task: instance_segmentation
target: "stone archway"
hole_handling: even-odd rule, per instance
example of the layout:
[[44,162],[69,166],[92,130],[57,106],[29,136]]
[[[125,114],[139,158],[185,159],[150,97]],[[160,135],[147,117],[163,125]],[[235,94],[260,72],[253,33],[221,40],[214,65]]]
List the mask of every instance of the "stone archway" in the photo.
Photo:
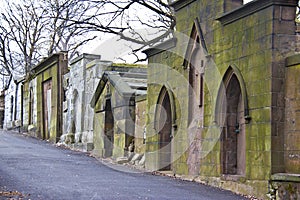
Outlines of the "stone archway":
[[158,154],[159,169],[162,170],[171,170],[172,156],[172,143],[171,145],[172,139],[172,116],[171,101],[170,96],[166,88],[163,88],[160,94],[158,104],[158,108],[156,111],[156,118],[157,126],[156,128],[158,132],[158,147],[159,149]]
[[51,133],[50,135],[51,127],[51,123],[52,105],[52,79],[51,79],[44,81],[42,84],[42,97],[43,101],[42,102],[42,106],[43,128],[43,139],[47,140],[50,139]]
[[81,130],[81,107],[79,94],[77,90],[74,90],[73,95],[73,120],[74,124],[72,128],[73,129],[72,131],[75,135],[75,133],[79,133]]
[[104,148],[105,150],[104,157],[111,157],[113,154],[114,134],[114,118],[112,109],[111,104],[111,100],[109,99],[107,99],[105,105],[105,113],[104,132]]
[[236,75],[232,73],[228,80],[227,84],[225,83],[225,95],[222,103],[223,109],[226,109],[224,115],[225,118],[221,136],[221,157],[222,173],[230,175],[241,175],[245,174],[245,132],[244,105],[240,83]]
[[31,87],[30,86],[29,93],[29,100],[28,119],[29,120],[28,123],[29,125],[33,124],[34,120],[34,96],[33,88]]

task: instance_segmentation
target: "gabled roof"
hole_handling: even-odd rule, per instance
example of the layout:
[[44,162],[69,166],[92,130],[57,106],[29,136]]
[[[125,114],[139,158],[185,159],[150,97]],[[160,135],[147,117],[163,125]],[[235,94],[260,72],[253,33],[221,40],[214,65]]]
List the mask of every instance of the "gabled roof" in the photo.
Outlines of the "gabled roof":
[[122,97],[128,98],[133,97],[145,96],[147,93],[147,69],[142,69],[140,67],[138,71],[137,71],[133,69],[125,72],[123,71],[108,71],[104,72],[100,81],[98,85],[90,103],[91,103],[91,107],[95,107],[97,101],[101,95],[104,89],[107,82],[109,81],[110,83]]
[[[184,61],[183,64],[184,68],[187,68],[194,49],[197,48],[201,48],[206,55],[208,55],[207,47],[205,42],[203,34],[198,18],[197,17],[194,21],[194,22],[190,36],[190,37],[185,55]],[[198,45],[197,47],[195,46]]]

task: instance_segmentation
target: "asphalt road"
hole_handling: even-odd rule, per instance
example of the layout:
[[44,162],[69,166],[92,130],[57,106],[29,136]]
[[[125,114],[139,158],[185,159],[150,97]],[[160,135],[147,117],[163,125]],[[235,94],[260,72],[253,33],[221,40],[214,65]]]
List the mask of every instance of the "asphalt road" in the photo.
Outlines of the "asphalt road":
[[94,158],[82,153],[56,147],[52,144],[11,132],[0,131],[0,199],[29,199],[58,200],[62,199],[79,200],[115,199],[180,199],[219,200],[237,200],[246,199],[229,192],[192,182],[184,181],[167,177],[151,175],[150,173],[136,173],[138,172],[125,166],[115,165],[107,165]]

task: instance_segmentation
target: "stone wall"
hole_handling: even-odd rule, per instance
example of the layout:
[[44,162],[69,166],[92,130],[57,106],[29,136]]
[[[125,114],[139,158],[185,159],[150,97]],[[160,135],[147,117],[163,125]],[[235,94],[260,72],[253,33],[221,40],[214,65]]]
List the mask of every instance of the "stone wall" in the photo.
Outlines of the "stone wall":
[[273,200],[282,200],[291,199],[295,200],[300,198],[300,178],[299,174],[279,173],[272,175],[271,179],[270,190],[268,197]]
[[[112,144],[113,144],[113,141],[109,140],[112,138],[107,137],[104,132],[105,114],[104,109],[105,111],[105,103],[103,103],[107,100],[105,99],[105,95],[101,95],[94,108],[94,112],[95,112],[93,121],[94,123],[94,132],[93,136],[94,146],[93,154],[99,157],[108,157],[112,155],[111,153],[112,149],[106,150],[106,149],[104,145],[105,142]],[[107,88],[106,86],[102,92],[104,94],[108,94]]]
[[38,137],[36,129],[37,127],[37,80],[38,79],[34,78],[28,80],[24,82],[23,105],[24,112],[23,117],[23,130],[29,134],[34,137]]
[[3,127],[5,129],[13,129],[15,128],[19,129],[22,125],[23,117],[23,111],[22,104],[23,106],[22,92],[23,84],[21,80],[16,80],[12,79],[8,87],[5,91],[5,98],[4,96],[5,102],[4,122]]
[[136,101],[135,116],[135,130],[134,137],[135,135],[134,144],[134,152],[140,154],[144,154],[146,145],[145,146],[146,134],[146,110],[147,102],[145,97],[141,98],[138,98]]
[[146,102],[145,98],[146,92],[146,86],[147,77],[146,70],[144,67],[137,65],[119,65],[113,64],[111,67],[107,68],[100,81],[93,97],[93,106],[95,114],[94,117],[94,155],[106,158],[111,157],[119,162],[126,162],[131,161],[134,163],[139,162],[144,154],[145,147],[144,140],[145,122]]
[[[146,51],[148,55],[150,64],[148,70],[149,81],[148,88],[146,158],[146,168],[154,170],[159,169],[159,131],[155,129],[155,123],[160,119],[157,119],[157,105],[159,105],[161,92],[167,90],[171,99],[172,118],[171,167],[172,171],[177,174],[191,174],[187,163],[191,156],[200,155],[198,179],[209,184],[247,194],[252,194],[264,199],[268,189],[268,181],[272,173],[284,171],[283,153],[284,147],[284,93],[285,57],[297,51],[297,37],[295,33],[295,12],[297,1],[254,1],[244,6],[240,5],[230,12],[224,14],[223,5],[226,1],[213,1],[199,0],[197,1],[176,1],[173,5],[176,12],[177,23],[176,46],[170,41],[164,43]],[[243,105],[243,116],[239,124],[239,134],[243,134],[243,157],[238,159],[245,159],[242,163],[245,167],[244,171],[234,175],[224,173],[224,163],[222,156],[224,152],[224,133],[223,124],[219,122],[218,112],[222,113],[225,105],[222,99],[222,86],[227,92],[232,75],[237,77],[241,91],[241,97]],[[185,63],[191,61],[185,56],[190,46],[190,36],[200,27],[201,31],[197,30],[201,42],[204,41],[207,51],[204,75],[204,117],[199,142],[201,142],[200,148],[194,148],[194,152],[187,151],[190,145],[190,139],[193,135],[188,128],[189,105],[188,95],[190,67],[185,67]],[[198,23],[198,28],[194,25]]]
[[[62,108],[63,104],[64,93],[63,88],[63,75],[67,73],[68,69],[67,67],[68,62],[67,53],[65,52],[59,52],[61,53],[54,54],[44,60],[40,63],[33,69],[34,75],[36,79],[36,92],[37,98],[36,102],[37,108],[37,122],[36,133],[37,137],[56,143],[59,139],[62,134],[63,130],[62,131],[63,112]],[[47,107],[47,113],[44,111]],[[47,90],[45,87],[48,85]]]
[[[70,76],[69,80],[70,88],[69,95],[67,99],[69,100],[69,117],[72,122],[68,123],[75,127],[69,127],[72,128],[68,130],[68,133],[74,131],[75,137],[75,143],[82,143],[86,144],[88,143],[92,143],[92,140],[86,134],[86,130],[84,126],[85,118],[89,118],[90,113],[86,113],[85,106],[90,102],[86,102],[86,96],[92,94],[89,94],[87,89],[86,82],[87,76],[91,76],[87,72],[86,68],[88,63],[96,59],[100,59],[99,55],[84,54],[74,59],[71,63]],[[94,77],[88,77],[93,80],[97,74],[92,76]],[[93,86],[90,90],[94,90]]]
[[75,148],[80,149],[84,151],[91,151],[93,148],[93,126],[94,110],[91,108],[90,103],[96,87],[104,71],[107,67],[111,65],[111,62],[105,61],[100,61],[100,55],[84,54],[71,61],[71,65],[69,74],[65,76],[65,84],[66,98],[64,104],[65,105],[64,112],[64,133],[61,138],[61,142],[69,144]]
[[287,63],[286,74],[285,81],[286,79],[285,92],[285,126],[284,145],[285,155],[284,153],[285,172],[290,173],[296,174],[300,174],[300,115],[299,111],[300,103],[300,95],[299,90],[300,82],[299,78],[300,72],[300,54],[292,56],[287,58]]

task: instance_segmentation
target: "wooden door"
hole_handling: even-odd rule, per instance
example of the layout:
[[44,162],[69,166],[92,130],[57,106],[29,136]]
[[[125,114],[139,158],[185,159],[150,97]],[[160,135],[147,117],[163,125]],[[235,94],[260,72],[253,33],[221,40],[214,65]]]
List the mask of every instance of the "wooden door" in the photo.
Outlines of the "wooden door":
[[52,108],[51,104],[51,100],[52,94],[51,95],[52,89],[52,80],[50,79],[44,82],[43,83],[43,112],[43,139],[49,139],[50,137],[50,130],[51,112],[51,108]]
[[222,133],[223,134],[222,139],[222,152],[221,156],[222,162],[222,173],[224,174],[241,175],[245,173],[245,135],[244,124],[245,124],[243,116],[244,116],[241,92],[240,84],[236,76],[233,75],[226,89],[226,123]]
[[160,151],[159,149],[160,170],[170,170],[171,168],[171,149],[172,129],[171,110],[170,99],[168,93],[166,92],[165,96],[162,102],[162,107],[160,115],[160,129],[161,127],[159,134],[159,143]]
[[106,100],[105,112],[105,116],[104,133],[104,148],[105,150],[104,157],[111,157],[113,153],[114,134],[114,119],[112,110],[111,106],[111,102],[110,100]]

